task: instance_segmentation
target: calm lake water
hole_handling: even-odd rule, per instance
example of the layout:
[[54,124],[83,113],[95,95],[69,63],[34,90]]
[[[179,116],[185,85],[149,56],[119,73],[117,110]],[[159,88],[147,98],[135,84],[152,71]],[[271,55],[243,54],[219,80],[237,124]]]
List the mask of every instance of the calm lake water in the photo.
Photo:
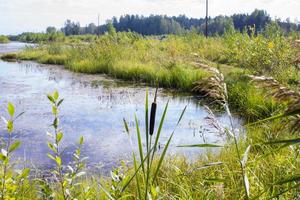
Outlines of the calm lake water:
[[[27,62],[15,63],[0,61],[0,116],[7,116],[5,108],[8,101],[15,103],[17,113],[25,111],[24,115],[15,122],[15,133],[22,142],[22,146],[17,153],[17,158],[30,167],[49,167],[52,162],[45,156],[48,151],[47,142],[49,138],[45,132],[52,131],[50,125],[53,119],[51,113],[51,107],[46,96],[47,93],[58,90],[64,100],[60,111],[61,124],[65,136],[63,140],[65,162],[69,162],[68,158],[72,152],[79,137],[83,135],[85,139],[83,154],[88,157],[89,165],[94,166],[99,164],[107,168],[117,164],[123,159],[130,160],[131,148],[128,136],[124,131],[123,117],[129,122],[133,143],[136,144],[136,133],[134,123],[134,113],[138,116],[143,131],[144,129],[144,107],[146,87],[115,80],[102,75],[90,75],[75,73],[65,70],[60,66],[41,65],[33,62]],[[176,95],[167,90],[159,89],[158,95],[157,126],[166,102],[170,100],[169,107],[162,133],[161,147],[163,146],[170,135],[183,109],[187,104],[187,110],[180,125],[175,132],[169,153],[172,154],[176,153],[192,157],[202,153],[206,150],[194,149],[182,149],[175,146],[182,144],[215,143],[219,144],[225,142],[225,136],[214,131],[206,122],[205,118],[208,114],[204,108],[200,106],[196,98],[188,95]],[[217,116],[222,124],[229,125],[229,120],[225,113]],[[155,88],[149,88],[150,104],[154,96]],[[4,124],[1,120],[0,125],[1,135],[5,134]],[[239,126],[239,119],[234,119],[235,125]]]

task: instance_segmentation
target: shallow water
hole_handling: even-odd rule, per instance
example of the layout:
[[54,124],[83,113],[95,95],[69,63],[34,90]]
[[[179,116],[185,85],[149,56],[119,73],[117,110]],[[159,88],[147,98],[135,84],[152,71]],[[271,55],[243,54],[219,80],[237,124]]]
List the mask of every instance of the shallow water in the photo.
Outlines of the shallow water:
[[17,42],[12,42],[8,43],[2,44],[0,42],[0,54],[5,53],[10,53],[19,51],[27,46],[33,46],[34,44],[27,43]]
[[[30,167],[48,167],[52,163],[46,154],[49,150],[46,144],[49,139],[45,131],[52,132],[50,125],[53,119],[51,113],[51,106],[45,94],[57,90],[64,99],[60,113],[61,123],[64,134],[63,145],[66,149],[64,154],[65,162],[69,162],[69,158],[80,135],[84,135],[85,141],[83,152],[88,158],[89,165],[94,166],[100,164],[107,168],[119,163],[121,159],[130,160],[131,148],[128,136],[124,131],[123,117],[129,122],[133,143],[136,144],[136,133],[134,123],[134,113],[138,116],[143,134],[144,126],[144,118],[145,86],[126,83],[109,78],[103,75],[90,75],[75,73],[65,70],[60,66],[41,65],[31,62],[11,63],[0,61],[0,115],[7,116],[5,106],[9,100],[16,105],[17,113],[25,111],[24,115],[16,121],[15,130],[17,136],[23,143],[16,156],[26,165]],[[207,124],[205,118],[207,114],[206,110],[200,106],[196,98],[192,96],[176,95],[167,90],[159,89],[158,95],[157,126],[166,102],[170,100],[169,107],[162,133],[161,147],[163,146],[173,130],[182,110],[187,104],[187,110],[180,125],[176,130],[170,149],[170,155],[175,153],[192,157],[201,153],[206,150],[177,148],[176,146],[183,144],[212,143],[223,143],[227,137],[218,133]],[[229,120],[226,114],[222,114],[217,117],[223,125],[229,125]],[[156,89],[150,87],[149,94],[151,104]],[[0,134],[5,134],[4,124],[0,121]],[[235,125],[239,126],[239,120],[234,118]]]

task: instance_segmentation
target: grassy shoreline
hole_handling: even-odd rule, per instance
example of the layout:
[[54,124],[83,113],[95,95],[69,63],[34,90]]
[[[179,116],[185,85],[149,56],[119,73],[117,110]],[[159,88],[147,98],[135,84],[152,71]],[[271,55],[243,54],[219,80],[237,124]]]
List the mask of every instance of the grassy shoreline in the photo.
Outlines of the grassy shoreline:
[[11,42],[10,41],[8,37],[3,35],[0,35],[0,45],[2,43],[3,44]]

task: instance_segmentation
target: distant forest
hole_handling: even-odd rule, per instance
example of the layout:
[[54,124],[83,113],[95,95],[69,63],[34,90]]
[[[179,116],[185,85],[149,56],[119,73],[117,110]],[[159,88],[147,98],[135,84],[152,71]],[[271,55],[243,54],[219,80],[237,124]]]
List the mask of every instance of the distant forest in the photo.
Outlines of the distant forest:
[[[62,32],[66,35],[101,34],[106,33],[111,25],[119,32],[126,31],[130,31],[145,35],[183,34],[191,30],[200,33],[204,33],[205,29],[205,18],[195,19],[197,18],[189,18],[184,15],[181,15],[177,17],[171,17],[159,15],[151,15],[147,17],[136,15],[124,15],[118,19],[115,17],[107,21],[107,24],[98,26],[93,23],[82,27],[79,22],[75,22],[68,20],[65,22],[64,27],[58,30],[54,27],[48,27],[45,33],[51,33]],[[208,19],[208,33],[210,36],[217,35],[222,35],[225,31],[234,29],[242,32],[243,31],[255,26],[255,31],[260,32],[264,29],[266,25],[272,22],[270,15],[265,10],[256,10],[249,14],[235,14],[231,16],[221,16],[223,15]],[[281,28],[287,33],[295,31],[300,31],[300,24],[293,23],[288,19],[284,21],[279,20],[275,20]]]

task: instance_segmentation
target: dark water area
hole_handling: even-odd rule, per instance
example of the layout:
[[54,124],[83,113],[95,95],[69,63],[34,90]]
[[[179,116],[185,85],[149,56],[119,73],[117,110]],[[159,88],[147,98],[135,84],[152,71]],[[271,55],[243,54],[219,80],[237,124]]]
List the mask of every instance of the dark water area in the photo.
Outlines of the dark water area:
[[[58,90],[64,100],[60,111],[61,126],[64,132],[63,145],[65,149],[63,156],[65,164],[69,162],[80,136],[83,135],[85,140],[83,150],[83,155],[88,157],[88,165],[93,166],[101,165],[105,168],[109,168],[118,164],[123,160],[130,161],[132,149],[127,135],[123,126],[123,117],[128,121],[131,134],[131,139],[135,150],[137,146],[134,118],[134,113],[138,117],[142,132],[144,138],[144,108],[146,87],[138,84],[127,83],[112,79],[104,75],[91,75],[75,73],[66,70],[61,66],[43,65],[32,62],[11,63],[0,61],[0,115],[7,118],[6,106],[9,101],[15,104],[17,113],[24,112],[26,113],[15,122],[15,136],[22,141],[22,146],[16,153],[16,158],[28,167],[46,168],[52,165],[52,161],[46,156],[49,151],[47,143],[50,139],[46,132],[54,132],[50,126],[53,120],[50,104],[45,94]],[[169,155],[179,154],[192,158],[206,151],[198,149],[186,149],[175,147],[184,144],[211,143],[223,144],[227,137],[220,134],[209,126],[205,118],[209,113],[201,106],[196,98],[190,95],[179,95],[164,89],[159,89],[158,94],[157,127],[165,105],[169,99],[169,107],[162,133],[161,146],[163,147],[174,128],[183,109],[187,106],[186,112],[181,123],[177,129],[170,146]],[[227,114],[218,114],[217,118],[225,127],[230,125]],[[149,100],[151,104],[155,92],[155,88],[149,88]],[[4,122],[0,121],[0,135],[6,135]],[[237,118],[233,121],[238,128],[240,122]]]

